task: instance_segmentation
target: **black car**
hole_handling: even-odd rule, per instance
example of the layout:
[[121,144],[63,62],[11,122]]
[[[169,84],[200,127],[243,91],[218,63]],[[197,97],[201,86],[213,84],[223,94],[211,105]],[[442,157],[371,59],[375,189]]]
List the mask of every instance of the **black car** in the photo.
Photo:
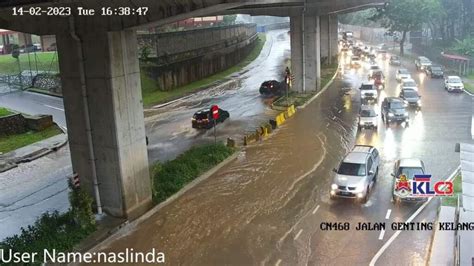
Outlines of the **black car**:
[[409,122],[409,118],[407,110],[406,111],[404,100],[400,98],[394,97],[386,97],[382,103],[381,111],[382,119],[387,125],[391,122],[396,122],[400,124],[403,122],[405,122],[407,126]]
[[[209,129],[213,127],[214,125],[214,120],[209,107],[196,112],[193,116],[192,121],[192,128],[201,129]],[[230,116],[228,111],[223,110],[219,107],[219,117],[215,122],[215,124],[224,122]]]
[[418,109],[418,110],[421,109],[421,97],[416,90],[412,89],[402,89],[400,93],[399,97],[404,100],[406,104],[410,107],[414,107]]
[[442,78],[444,77],[444,73],[442,68],[441,66],[433,65],[431,66],[427,66],[427,68],[425,70],[426,74],[431,77],[434,78]]
[[276,80],[269,80],[262,83],[259,90],[260,94],[264,96],[280,96],[284,94],[285,90],[284,84],[281,83],[283,82],[279,82]]

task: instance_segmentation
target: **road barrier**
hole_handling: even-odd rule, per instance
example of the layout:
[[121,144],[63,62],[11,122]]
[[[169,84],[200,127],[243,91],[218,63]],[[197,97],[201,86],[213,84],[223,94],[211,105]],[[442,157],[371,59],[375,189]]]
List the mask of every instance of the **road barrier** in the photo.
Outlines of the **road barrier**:
[[296,112],[294,105],[289,106],[284,112],[282,112],[275,117],[275,119],[268,120],[270,121],[268,122],[263,124],[253,132],[245,135],[243,141],[243,143],[245,146],[253,142],[255,142],[270,135],[273,131],[275,129],[280,126],[288,119],[293,116]]

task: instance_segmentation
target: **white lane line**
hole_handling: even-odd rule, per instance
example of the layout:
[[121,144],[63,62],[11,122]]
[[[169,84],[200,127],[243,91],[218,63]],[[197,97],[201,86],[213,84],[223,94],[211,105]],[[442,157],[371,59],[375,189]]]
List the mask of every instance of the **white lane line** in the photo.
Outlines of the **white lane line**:
[[390,208],[389,210],[388,208],[387,213],[385,217],[386,220],[387,218],[387,221],[390,217],[390,215],[392,210]]
[[275,265],[275,266],[279,266],[282,261],[283,260],[279,259],[278,260]]
[[297,239],[301,234],[303,232],[303,228],[302,230],[301,228],[294,238],[294,240],[298,240]]
[[57,107],[56,107],[44,104],[44,106],[54,109],[61,111],[63,111],[65,110]]
[[319,205],[313,210],[312,214],[315,214],[318,210],[320,207],[320,205]]
[[384,229],[382,230],[381,231],[379,235],[379,239],[378,237],[379,240],[383,240],[384,234],[385,234],[385,230]]
[[[369,264],[369,266],[374,266],[378,259],[391,244],[398,236],[402,231],[398,229],[391,237],[380,249],[375,255],[372,259]],[[430,202],[433,198],[431,197],[421,206],[420,206],[418,210],[410,216],[406,222],[410,222],[416,218],[416,217]],[[460,169],[459,165],[454,172],[446,179],[446,181],[450,181],[453,179]]]

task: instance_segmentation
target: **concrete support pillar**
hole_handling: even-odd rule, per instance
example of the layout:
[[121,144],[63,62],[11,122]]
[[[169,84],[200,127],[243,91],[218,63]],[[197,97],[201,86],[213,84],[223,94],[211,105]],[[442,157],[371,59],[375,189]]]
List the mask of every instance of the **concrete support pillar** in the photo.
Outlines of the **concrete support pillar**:
[[303,23],[304,23],[303,30],[304,30],[303,37],[304,41],[303,48],[304,65],[303,69],[304,73],[304,91],[315,91],[319,90],[321,86],[320,59],[321,55],[320,50],[320,16],[315,16],[305,15]]
[[329,16],[329,64],[336,63],[337,63],[338,53],[338,19],[337,15],[333,14]]
[[[79,34],[80,43],[68,33],[57,35],[57,39],[62,87],[73,169],[79,175],[81,186],[94,196],[93,165],[89,151],[93,151],[101,202],[104,211],[111,215],[119,217],[133,218],[141,214],[151,207],[151,191],[145,134],[136,33],[130,30],[107,32],[96,29],[86,29],[84,34]],[[89,146],[87,127],[87,121],[90,121],[92,141]],[[81,94],[84,87],[87,93],[86,98]],[[86,109],[90,115],[88,118]]]
[[291,89],[295,91],[302,92],[303,90],[303,61],[302,28],[302,16],[292,16],[290,19],[290,31],[291,37],[290,35],[291,55],[291,71],[294,78]]
[[330,64],[331,59],[330,58],[330,48],[331,50],[330,43],[330,15],[325,15],[320,17],[320,28],[321,32],[320,33],[321,47],[320,52],[321,50],[321,63],[324,64]]

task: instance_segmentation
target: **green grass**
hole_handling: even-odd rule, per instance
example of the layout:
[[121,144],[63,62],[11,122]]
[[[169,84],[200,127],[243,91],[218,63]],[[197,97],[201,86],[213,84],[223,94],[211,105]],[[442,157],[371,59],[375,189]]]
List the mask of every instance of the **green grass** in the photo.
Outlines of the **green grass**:
[[167,91],[160,91],[155,81],[143,74],[141,74],[141,81],[143,97],[143,102],[144,106],[149,106],[153,104],[157,104],[167,102],[200,90],[206,89],[206,87],[215,82],[223,79],[232,74],[241,70],[257,58],[261,51],[266,40],[266,34],[259,34],[257,42],[253,50],[240,63],[226,70],[213,75],[198,81],[193,82],[184,86]]
[[470,93],[474,94],[474,84],[466,82],[464,82],[464,86],[465,90],[470,92]]
[[[36,53],[29,53],[29,60],[28,58],[28,54],[22,54],[19,56],[22,71],[32,69],[30,70],[51,71],[59,72],[58,58],[56,52],[38,52]],[[18,74],[19,72],[18,63],[16,59],[9,55],[0,55],[0,74]]]
[[453,181],[454,191],[454,192],[453,196],[445,197],[442,198],[442,202],[441,200],[443,206],[447,206],[456,207],[457,205],[458,195],[461,196],[462,188],[462,177],[459,173],[459,175],[457,175]]
[[14,113],[5,108],[0,107],[0,117],[7,116],[12,114]]
[[155,203],[159,203],[165,200],[169,197],[177,192],[187,184],[198,177],[205,172],[224,160],[232,154],[234,150],[222,144],[210,145],[196,146],[183,153],[175,159],[164,163],[159,162],[154,165],[151,170],[152,175],[153,199]]
[[43,140],[62,133],[60,129],[55,126],[52,126],[40,132],[30,131],[25,133],[13,135],[0,136],[0,152],[4,153],[20,148],[39,141]]

